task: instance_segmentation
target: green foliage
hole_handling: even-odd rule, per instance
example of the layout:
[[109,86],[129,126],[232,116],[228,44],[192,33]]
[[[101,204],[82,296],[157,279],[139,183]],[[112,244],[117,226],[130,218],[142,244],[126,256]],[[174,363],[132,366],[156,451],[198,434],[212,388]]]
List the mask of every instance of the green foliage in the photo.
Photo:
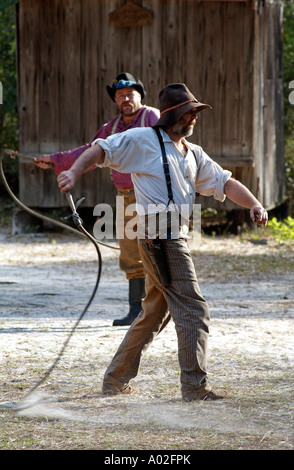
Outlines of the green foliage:
[[294,136],[287,136],[285,142],[285,160],[286,182],[286,189],[288,198],[293,205],[294,183]]
[[284,31],[284,42],[283,46],[284,64],[284,112],[285,134],[285,159],[286,181],[286,186],[287,196],[290,202],[290,208],[293,204],[294,184],[294,105],[290,103],[289,96],[293,88],[289,88],[289,84],[294,80],[294,3],[289,1],[284,3],[284,13],[283,17]]
[[294,80],[294,11],[294,2],[285,2],[284,6],[283,19],[283,25],[284,29],[283,34],[283,47],[284,69],[283,73],[284,77],[284,94],[285,128],[286,136],[293,136],[294,128],[294,105],[291,105],[289,101],[289,95],[291,91],[289,87],[290,82]]
[[273,217],[268,223],[268,227],[275,240],[281,242],[286,241],[290,241],[294,242],[294,219],[290,216],[283,220],[284,221],[280,221],[275,217]]
[[[0,0],[0,48],[1,52],[0,71],[0,79],[3,89],[3,104],[0,104],[0,152],[4,147],[11,148],[18,148],[18,125],[17,102],[17,88],[16,65],[16,49],[15,26],[15,0]],[[9,170],[10,174],[16,174],[17,170],[17,166],[14,161],[9,159]]]

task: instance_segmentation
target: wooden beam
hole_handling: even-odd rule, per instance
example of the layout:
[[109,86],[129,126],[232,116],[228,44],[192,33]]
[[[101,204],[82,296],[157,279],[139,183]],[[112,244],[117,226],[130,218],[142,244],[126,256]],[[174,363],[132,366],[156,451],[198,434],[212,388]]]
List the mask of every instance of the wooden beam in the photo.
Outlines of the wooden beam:
[[248,155],[249,156],[235,155],[211,155],[209,156],[221,166],[224,167],[236,168],[237,167],[253,167],[255,166],[254,159],[252,156]]

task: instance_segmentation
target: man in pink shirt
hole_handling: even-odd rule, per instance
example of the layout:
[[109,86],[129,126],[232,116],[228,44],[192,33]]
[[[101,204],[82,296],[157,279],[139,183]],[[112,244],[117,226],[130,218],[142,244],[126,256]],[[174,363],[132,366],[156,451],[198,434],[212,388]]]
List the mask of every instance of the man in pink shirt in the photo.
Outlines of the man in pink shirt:
[[[35,160],[35,164],[44,170],[52,167],[47,164],[53,165],[54,174],[58,174],[70,168],[74,162],[91,144],[97,138],[106,138],[112,134],[121,133],[129,129],[139,127],[151,127],[158,121],[160,114],[158,109],[144,105],[140,102],[146,95],[143,83],[139,80],[137,80],[129,73],[120,73],[110,86],[106,85],[106,89],[111,99],[116,103],[119,114],[99,129],[91,142],[76,149],[41,156]],[[130,325],[137,316],[141,310],[141,303],[145,295],[145,274],[139,254],[137,238],[131,240],[125,237],[119,239],[120,251],[120,256],[119,261],[120,269],[124,271],[129,282],[129,313],[123,318],[114,320],[113,326]],[[112,169],[112,180],[118,191],[118,196],[124,197],[124,208],[131,204],[135,204],[135,198],[133,185],[130,174],[123,174]],[[124,226],[134,217],[134,213],[131,217],[124,216]]]

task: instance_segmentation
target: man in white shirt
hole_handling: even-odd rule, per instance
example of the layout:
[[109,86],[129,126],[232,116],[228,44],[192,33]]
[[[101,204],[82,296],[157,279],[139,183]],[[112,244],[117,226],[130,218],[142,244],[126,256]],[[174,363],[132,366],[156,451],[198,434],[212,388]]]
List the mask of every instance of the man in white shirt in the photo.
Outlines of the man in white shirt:
[[[78,177],[94,164],[132,173],[135,191],[140,230],[140,253],[147,276],[145,297],[142,314],[133,322],[105,374],[102,393],[109,394],[129,393],[133,390],[128,382],[137,375],[141,356],[155,337],[166,325],[172,316],[176,328],[178,343],[178,354],[181,371],[181,392],[184,401],[220,399],[226,397],[226,393],[212,388],[207,379],[207,343],[209,331],[209,309],[201,293],[187,243],[182,231],[181,206],[188,206],[192,212],[196,189],[201,195],[212,196],[221,202],[227,197],[237,204],[250,210],[251,219],[259,225],[267,223],[267,212],[247,188],[231,177],[231,172],[224,170],[205,153],[202,148],[185,140],[193,133],[198,112],[211,107],[198,101],[184,84],[177,83],[164,86],[159,95],[161,117],[153,128],[133,129],[103,140],[97,139],[69,170],[60,174],[57,179],[62,193],[73,187]],[[154,230],[150,231],[149,223],[153,216],[157,218],[168,213],[164,231],[159,224],[151,223]]]

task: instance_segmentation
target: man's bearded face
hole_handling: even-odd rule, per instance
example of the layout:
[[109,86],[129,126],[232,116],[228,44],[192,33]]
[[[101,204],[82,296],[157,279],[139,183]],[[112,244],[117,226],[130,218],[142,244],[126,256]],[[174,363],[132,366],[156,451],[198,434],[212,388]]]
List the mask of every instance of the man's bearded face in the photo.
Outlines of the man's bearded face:
[[174,125],[170,127],[170,131],[174,134],[180,137],[188,137],[192,135],[193,133],[197,118],[196,112],[195,110],[191,110],[184,114],[178,122]]
[[131,116],[137,113],[141,106],[141,94],[137,90],[132,87],[128,87],[121,89],[117,90],[115,94],[115,100],[119,113],[125,116]]

